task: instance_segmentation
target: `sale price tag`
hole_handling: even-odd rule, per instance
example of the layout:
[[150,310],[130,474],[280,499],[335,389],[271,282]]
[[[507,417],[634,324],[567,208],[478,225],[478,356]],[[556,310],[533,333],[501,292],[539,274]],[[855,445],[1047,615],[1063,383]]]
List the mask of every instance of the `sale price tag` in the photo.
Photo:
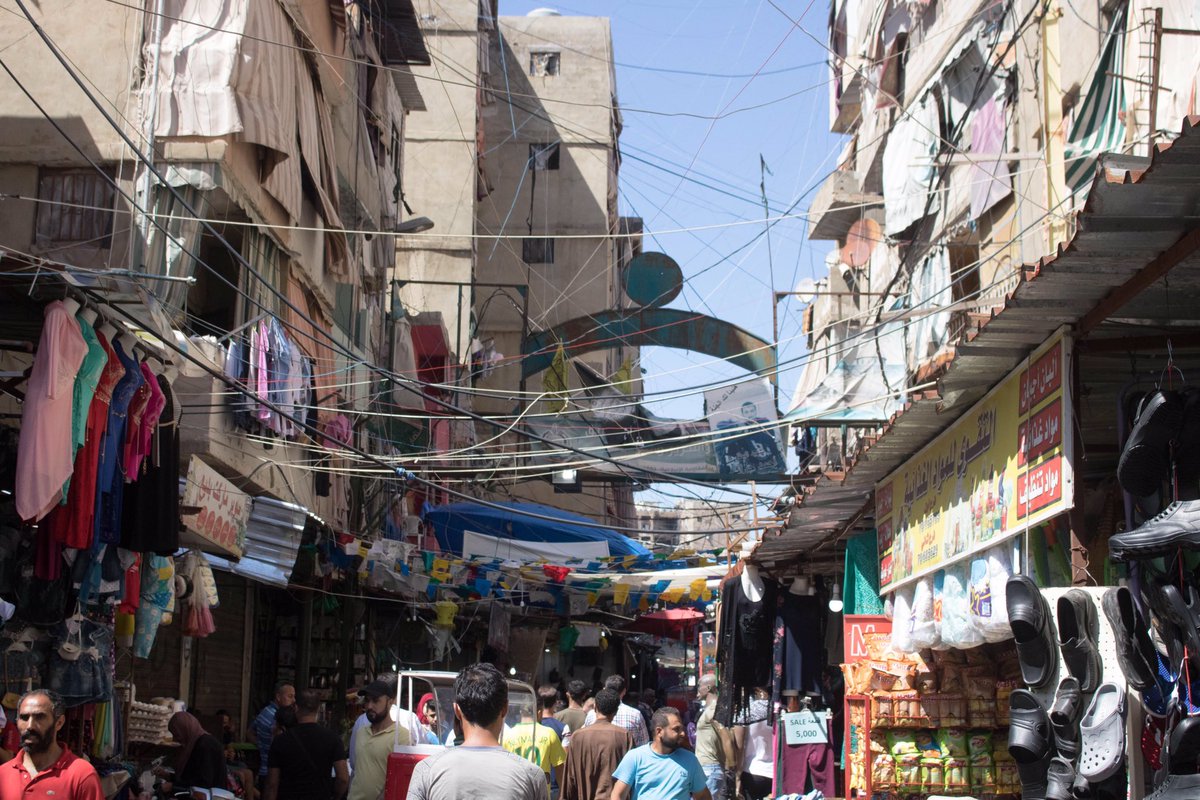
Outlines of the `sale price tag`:
[[828,715],[824,713],[819,714],[809,710],[780,715],[785,731],[785,740],[788,745],[815,744],[823,744],[828,742]]

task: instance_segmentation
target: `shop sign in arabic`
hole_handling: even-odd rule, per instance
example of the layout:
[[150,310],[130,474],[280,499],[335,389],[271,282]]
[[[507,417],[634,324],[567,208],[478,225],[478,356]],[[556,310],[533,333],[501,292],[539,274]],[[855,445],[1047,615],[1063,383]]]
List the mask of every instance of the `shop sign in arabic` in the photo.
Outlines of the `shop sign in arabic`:
[[203,549],[214,547],[222,554],[240,558],[244,551],[246,529],[251,510],[251,498],[193,454],[190,460],[182,504],[188,512],[181,515],[185,538],[195,542]]
[[879,540],[882,591],[890,591],[914,579],[975,554],[1070,507],[1073,500],[1069,458],[1070,400],[1064,379],[1071,342],[1060,332],[1018,367],[962,417],[900,469],[890,475],[876,487],[876,522]]

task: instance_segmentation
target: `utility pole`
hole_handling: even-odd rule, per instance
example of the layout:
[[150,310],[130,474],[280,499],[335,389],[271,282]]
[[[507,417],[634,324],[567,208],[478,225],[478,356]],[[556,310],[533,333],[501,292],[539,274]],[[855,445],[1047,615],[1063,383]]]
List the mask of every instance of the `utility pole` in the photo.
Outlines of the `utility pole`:
[[1052,253],[1066,239],[1066,227],[1062,206],[1068,193],[1065,174],[1065,148],[1062,113],[1061,56],[1059,25],[1063,12],[1057,0],[1051,0],[1041,25],[1042,67],[1041,85],[1043,110],[1042,131],[1046,163],[1047,239],[1048,252]]

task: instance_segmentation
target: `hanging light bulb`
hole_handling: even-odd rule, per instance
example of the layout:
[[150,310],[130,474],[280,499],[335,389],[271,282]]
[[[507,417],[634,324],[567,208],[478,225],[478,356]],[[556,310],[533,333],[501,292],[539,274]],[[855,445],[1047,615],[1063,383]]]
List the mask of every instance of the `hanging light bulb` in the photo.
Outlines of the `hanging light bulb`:
[[842,613],[844,606],[841,595],[841,583],[840,579],[833,583],[831,596],[828,605],[830,611],[834,613]]

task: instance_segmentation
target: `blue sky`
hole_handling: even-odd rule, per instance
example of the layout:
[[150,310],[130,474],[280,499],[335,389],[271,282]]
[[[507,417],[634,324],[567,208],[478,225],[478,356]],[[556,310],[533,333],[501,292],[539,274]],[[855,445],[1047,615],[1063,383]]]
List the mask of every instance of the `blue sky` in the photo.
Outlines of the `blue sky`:
[[[805,219],[784,220],[771,228],[769,249],[762,235],[762,223],[654,236],[654,231],[762,219],[760,157],[767,163],[766,190],[774,213],[782,211],[807,192],[795,211],[806,210],[812,191],[835,165],[843,138],[828,131],[828,70],[826,66],[827,3],[780,2],[801,25],[796,27],[766,0],[607,0],[570,0],[570,4],[501,0],[501,15],[520,15],[539,7],[553,7],[565,15],[605,16],[611,18],[619,100],[624,110],[620,203],[622,213],[644,217],[647,233],[645,249],[665,251],[681,265],[686,282],[683,294],[671,305],[720,316],[766,339],[771,339],[771,289],[790,290],[799,279],[823,275],[825,255],[835,243],[807,241]],[[740,370],[698,354],[647,347],[642,354],[646,392],[673,392],[742,374]],[[799,303],[785,301],[780,308],[780,360],[802,357]],[[704,411],[701,395],[658,401],[651,408],[664,416],[699,418]],[[794,368],[780,375],[780,401],[784,412],[801,370]],[[706,187],[648,165],[639,158],[680,174],[687,173]]]

